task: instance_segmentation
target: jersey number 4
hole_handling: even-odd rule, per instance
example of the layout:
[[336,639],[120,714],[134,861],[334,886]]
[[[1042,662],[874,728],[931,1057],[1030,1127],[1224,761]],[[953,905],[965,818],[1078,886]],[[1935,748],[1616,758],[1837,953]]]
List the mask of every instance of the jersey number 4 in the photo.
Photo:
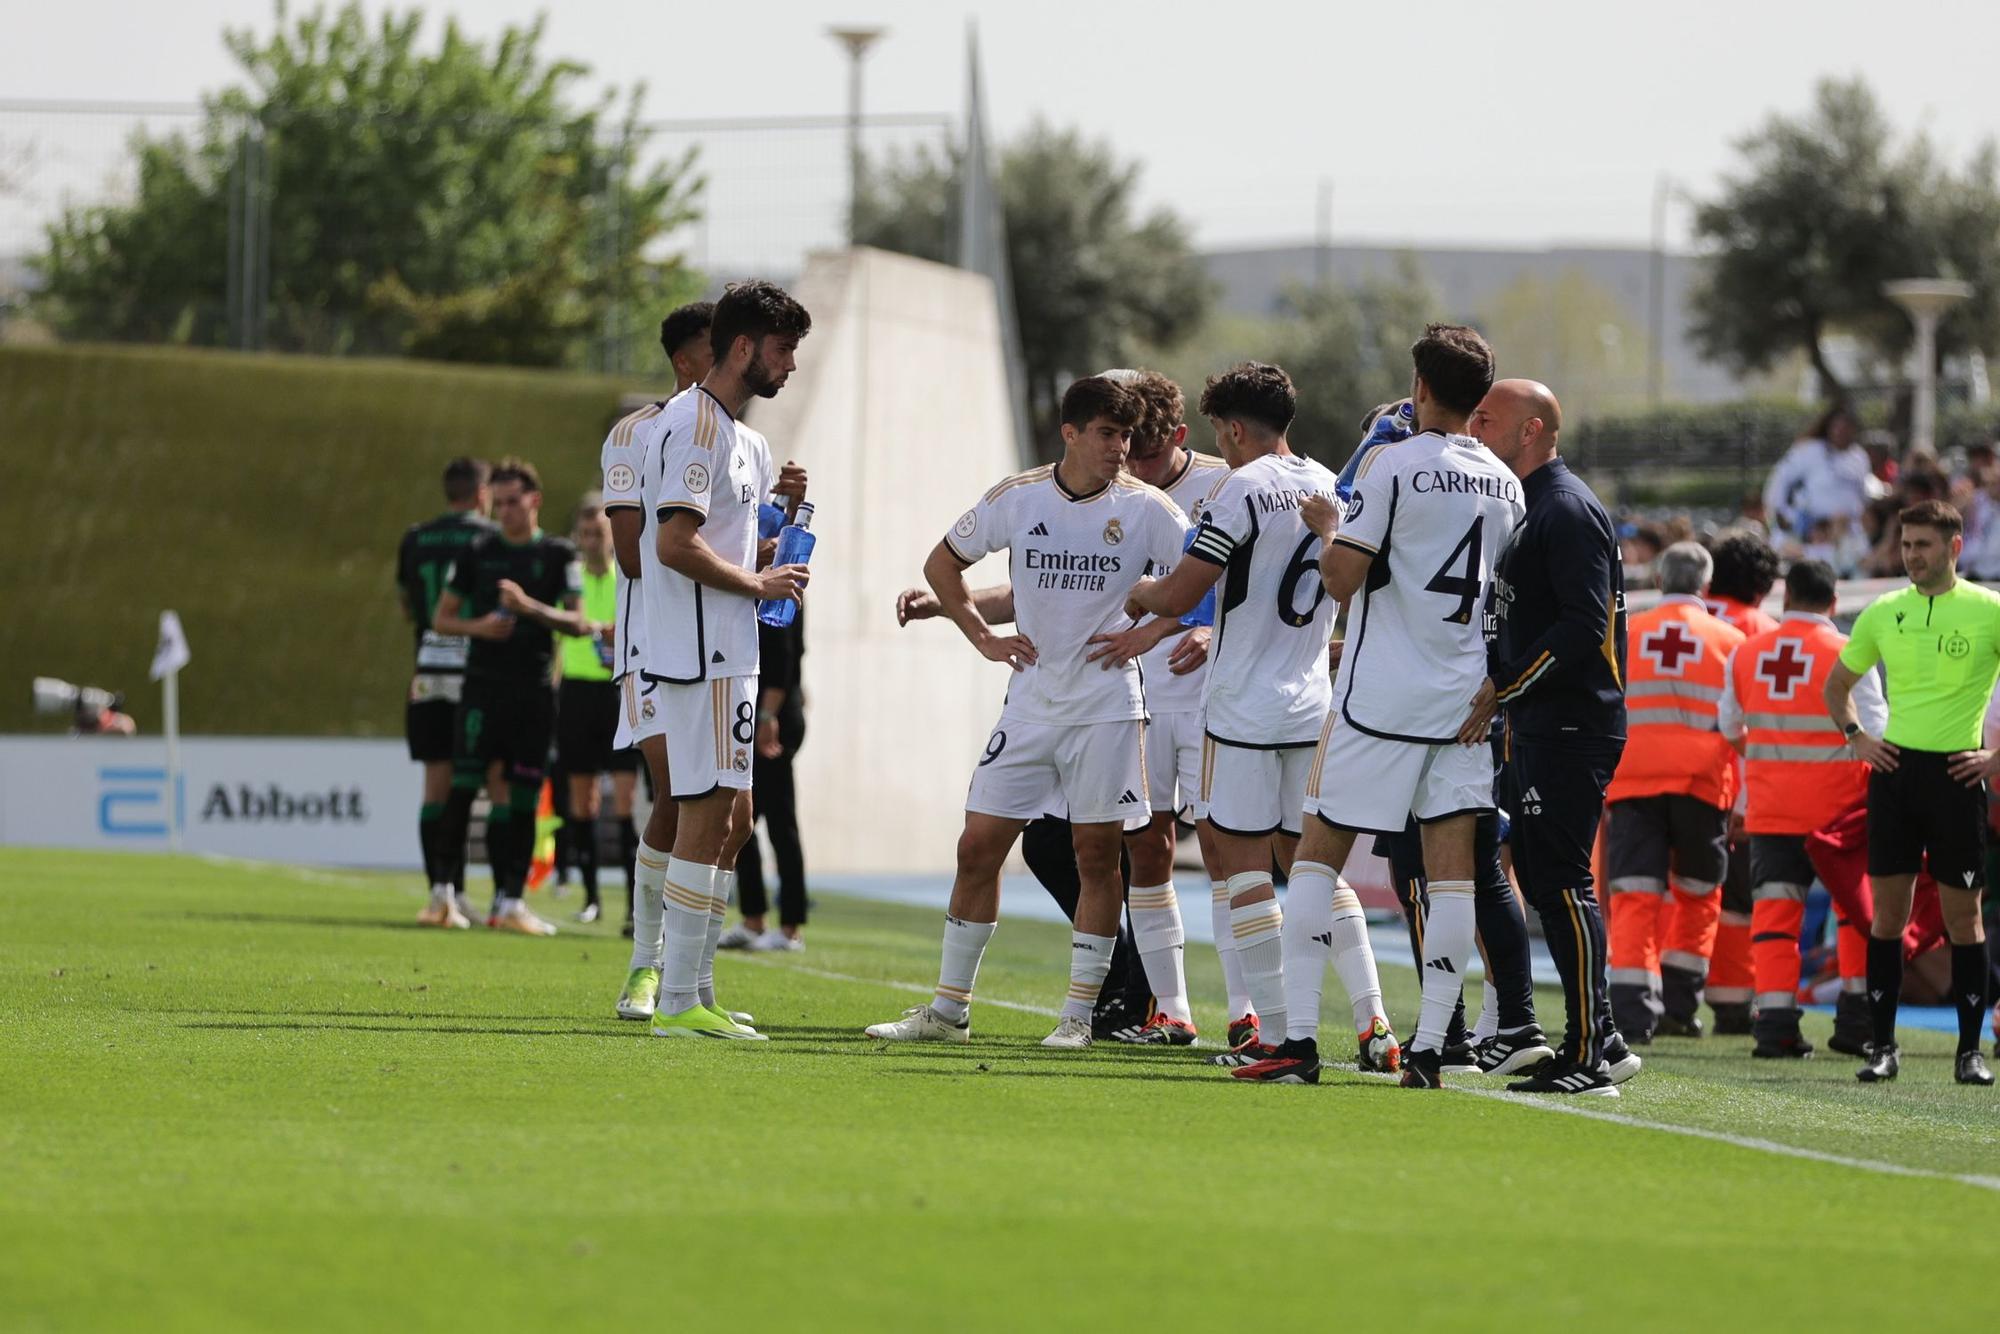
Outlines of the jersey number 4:
[[1425,590],[1458,599],[1456,607],[1442,618],[1446,622],[1463,625],[1470,623],[1473,611],[1484,590],[1480,578],[1484,515],[1477,517],[1426,585]]

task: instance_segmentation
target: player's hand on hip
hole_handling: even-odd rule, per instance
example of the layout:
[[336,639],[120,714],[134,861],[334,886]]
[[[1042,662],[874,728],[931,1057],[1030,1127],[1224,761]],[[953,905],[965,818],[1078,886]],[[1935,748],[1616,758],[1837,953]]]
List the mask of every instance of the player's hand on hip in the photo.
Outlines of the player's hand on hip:
[[803,466],[788,460],[781,468],[777,480],[772,489],[773,494],[789,500],[788,516],[795,516],[797,503],[804,500],[807,493],[807,472]]
[[500,612],[492,612],[471,622],[470,634],[476,638],[492,641],[503,641],[511,637],[518,623],[516,617]]
[[896,613],[898,625],[903,626],[913,621],[935,618],[942,609],[934,593],[925,589],[911,588],[899,593],[896,600]]
[[756,576],[759,590],[757,596],[758,601],[788,599],[802,603],[804,591],[809,580],[808,566],[794,564],[773,567]]
[[1133,626],[1121,632],[1095,635],[1087,639],[1087,646],[1094,646],[1086,655],[1086,661],[1099,663],[1102,669],[1109,670],[1121,668],[1137,657],[1148,651],[1158,643],[1157,632],[1148,626]]
[[1491,678],[1482,681],[1479,689],[1471,702],[1471,712],[1459,731],[1457,740],[1462,744],[1471,745],[1487,742],[1490,738],[1492,721],[1498,710],[1497,693]]
[[1882,773],[1894,772],[1899,767],[1899,752],[1897,747],[1865,733],[1857,733],[1851,743],[1856,757],[1868,763],[1871,768]]
[[1336,503],[1323,495],[1313,494],[1306,498],[1300,509],[1300,517],[1307,527],[1324,541],[1331,540],[1337,530],[1340,517],[1340,510]]
[[2000,769],[2000,752],[1982,749],[1955,753],[1948,760],[1948,769],[1954,779],[1967,786],[1974,786],[1994,776]]
[[1207,626],[1198,626],[1191,629],[1174,648],[1168,658],[1169,672],[1174,675],[1185,675],[1197,670],[1207,661],[1212,637],[1212,629]]
[[1020,671],[1036,662],[1036,648],[1025,635],[999,636],[988,631],[977,643],[978,651],[990,661],[1005,662],[1015,670]]

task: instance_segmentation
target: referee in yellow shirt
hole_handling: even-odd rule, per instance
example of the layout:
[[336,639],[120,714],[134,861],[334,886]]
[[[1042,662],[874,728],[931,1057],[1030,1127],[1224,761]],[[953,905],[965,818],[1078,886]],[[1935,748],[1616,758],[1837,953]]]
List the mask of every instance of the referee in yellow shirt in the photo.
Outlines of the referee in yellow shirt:
[[[1955,567],[1963,545],[1961,516],[1952,506],[1932,499],[1901,512],[1901,555],[1912,585],[1876,600],[1863,611],[1824,688],[1829,714],[1872,770],[1868,791],[1868,867],[1875,899],[1866,975],[1874,1039],[1858,1078],[1867,1084],[1894,1080],[1900,1068],[1895,1023],[1903,976],[1903,933],[1909,918],[1915,877],[1926,865],[1938,884],[1951,951],[1952,986],[1960,1036],[1954,1071],[1957,1083],[1990,1086],[1995,1082],[1977,1045],[1987,1009],[1988,968],[1981,915],[1981,888],[1986,838],[1986,781],[2000,773],[2000,753],[1981,749],[1983,717],[2000,673],[2000,595],[1959,579]],[[1890,714],[1883,738],[1863,730],[1850,693],[1858,679],[1879,662],[1884,674]]]

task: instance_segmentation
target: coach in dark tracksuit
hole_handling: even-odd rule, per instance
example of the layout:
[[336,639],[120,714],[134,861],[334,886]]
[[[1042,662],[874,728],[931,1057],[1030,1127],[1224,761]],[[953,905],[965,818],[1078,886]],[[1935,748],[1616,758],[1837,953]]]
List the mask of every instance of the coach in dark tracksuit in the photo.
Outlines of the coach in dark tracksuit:
[[1490,679],[1461,740],[1480,740],[1494,704],[1506,710],[1507,756],[1500,801],[1511,812],[1514,867],[1529,903],[1538,913],[1565,991],[1568,1027],[1556,1057],[1513,1091],[1610,1095],[1639,1065],[1613,1027],[1607,992],[1605,925],[1593,888],[1592,855],[1606,789],[1623,751],[1626,733],[1624,592],[1616,529],[1593,493],[1557,456],[1561,408],[1545,385],[1509,379],[1496,384],[1471,420],[1471,429],[1522,481],[1527,513],[1497,560],[1492,607],[1497,623]]

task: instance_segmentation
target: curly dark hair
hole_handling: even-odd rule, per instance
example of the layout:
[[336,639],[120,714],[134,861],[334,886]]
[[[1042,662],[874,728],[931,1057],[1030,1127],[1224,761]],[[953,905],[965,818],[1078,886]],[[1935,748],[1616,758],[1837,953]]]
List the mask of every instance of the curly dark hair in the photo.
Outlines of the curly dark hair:
[[1415,371],[1441,405],[1454,413],[1469,415],[1490,390],[1494,380],[1494,356],[1491,348],[1480,334],[1469,326],[1431,323],[1411,349]]
[[1755,533],[1740,529],[1723,534],[1711,548],[1714,567],[1710,583],[1711,594],[1753,606],[1762,602],[1774,585],[1780,568],[1780,558],[1773,548]]
[[1061,424],[1082,429],[1094,420],[1103,418],[1123,427],[1136,429],[1144,413],[1142,400],[1133,389],[1103,376],[1090,376],[1073,381],[1063,395],[1060,411]]
[[776,285],[761,279],[729,284],[720,300],[714,304],[710,329],[711,346],[717,361],[725,360],[736,339],[747,336],[756,341],[772,336],[804,337],[811,329],[811,317],[802,305]]
[[660,328],[660,342],[669,359],[687,344],[705,335],[712,326],[715,308],[714,302],[698,301],[677,307],[662,322]]
[[1245,362],[1207,380],[1199,405],[1202,415],[1219,420],[1228,420],[1258,427],[1273,435],[1285,433],[1296,415],[1297,394],[1287,373],[1277,365]]
[[1150,457],[1168,445],[1177,429],[1184,424],[1185,403],[1181,389],[1172,379],[1157,371],[1139,371],[1125,386],[1140,399],[1142,407],[1141,419],[1133,431],[1132,452],[1141,457]]

